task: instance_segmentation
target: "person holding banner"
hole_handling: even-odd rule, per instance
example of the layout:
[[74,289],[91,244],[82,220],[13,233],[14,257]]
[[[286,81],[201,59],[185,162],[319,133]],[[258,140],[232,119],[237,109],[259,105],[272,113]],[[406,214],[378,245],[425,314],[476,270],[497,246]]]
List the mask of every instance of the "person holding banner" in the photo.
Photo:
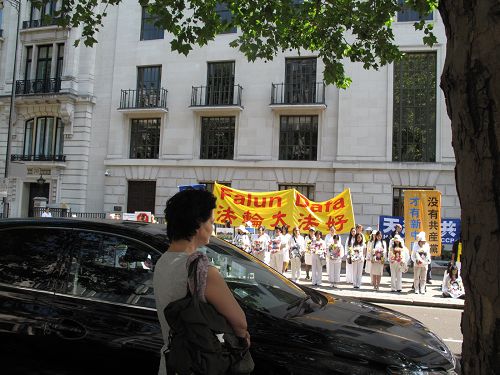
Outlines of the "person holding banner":
[[402,292],[402,274],[408,270],[407,264],[409,259],[409,254],[408,250],[404,244],[404,242],[400,236],[397,234],[391,239],[390,244],[389,253],[388,255],[390,264],[391,272],[390,271],[391,279],[391,292]]
[[426,236],[425,232],[419,232],[416,238],[417,242],[413,243],[411,258],[414,264],[414,284],[415,294],[425,293],[426,289],[426,280],[427,270],[429,265],[431,261],[430,249],[429,245],[426,240]]
[[334,234],[332,238],[332,242],[329,242],[327,246],[327,267],[328,279],[331,284],[332,289],[335,285],[335,284],[340,282],[340,278],[341,262],[345,254],[343,245],[341,243],[340,238],[338,234]]
[[269,244],[270,260],[269,266],[273,268],[277,271],[281,273],[283,265],[283,257],[282,246],[283,238],[280,226],[276,226],[275,229],[274,236],[271,240]]
[[292,281],[298,282],[301,272],[301,258],[305,251],[305,241],[304,237],[300,234],[300,230],[298,226],[294,227],[288,243],[288,246],[290,250],[291,277]]
[[386,242],[382,238],[382,231],[377,231],[374,237],[373,244],[369,253],[367,254],[368,258],[367,262],[371,262],[370,272],[372,283],[374,290],[379,290],[380,283],[384,264],[387,253]]
[[315,234],[316,239],[314,245],[312,249],[312,286],[322,286],[322,260],[324,260],[326,256],[326,247],[325,242],[322,237],[322,231],[316,231]]
[[350,233],[347,239],[344,247],[346,254],[346,281],[347,283],[351,283],[353,282],[352,273],[352,260],[350,256],[355,239],[356,234],[356,230],[353,226],[353,228],[351,228]]
[[355,238],[353,245],[350,250],[349,254],[352,264],[352,281],[354,289],[359,289],[361,285],[363,268],[365,248],[366,248],[363,237],[363,233],[356,233]]
[[310,226],[309,230],[309,234],[305,239],[306,247],[304,259],[306,274],[306,280],[310,280],[309,272],[310,272],[312,265],[312,249],[314,248],[314,244],[316,240],[315,233],[315,228]]

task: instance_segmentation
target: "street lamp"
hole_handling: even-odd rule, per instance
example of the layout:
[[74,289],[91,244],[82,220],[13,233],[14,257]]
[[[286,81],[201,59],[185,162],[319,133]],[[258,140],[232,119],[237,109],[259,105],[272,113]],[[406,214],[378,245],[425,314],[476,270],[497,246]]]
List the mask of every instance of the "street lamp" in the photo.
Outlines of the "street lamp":
[[[9,186],[8,175],[11,145],[11,135],[12,119],[14,107],[15,95],[16,70],[17,64],[17,55],[19,35],[20,23],[21,8],[21,4],[20,0],[6,0],[17,12],[17,22],[15,38],[14,60],[12,77],[11,96],[10,104],[9,109],[9,117],[7,125],[7,139],[5,159],[5,163],[4,174],[5,180],[7,187]],[[8,208],[7,197],[3,197],[3,211],[4,216],[8,216]],[[4,1],[0,0],[0,7],[3,8],[4,6]]]
[[42,173],[39,178],[36,180],[38,185],[42,186],[44,185],[46,181],[43,177]]

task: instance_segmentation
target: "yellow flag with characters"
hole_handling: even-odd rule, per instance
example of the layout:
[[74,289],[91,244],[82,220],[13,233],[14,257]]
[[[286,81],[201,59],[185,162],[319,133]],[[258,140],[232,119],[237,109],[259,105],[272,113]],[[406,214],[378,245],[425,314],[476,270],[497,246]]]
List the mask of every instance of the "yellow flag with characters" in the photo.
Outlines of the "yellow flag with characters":
[[215,210],[215,223],[224,224],[228,221],[234,227],[250,221],[253,227],[264,226],[269,229],[285,225],[291,227],[298,226],[303,233],[311,227],[326,233],[333,224],[338,233],[348,233],[350,228],[354,226],[354,216],[351,198],[350,190],[346,189],[340,194],[326,201],[320,202],[312,201],[294,189],[268,192],[251,192],[239,190],[215,183],[213,192],[217,199],[217,206]]

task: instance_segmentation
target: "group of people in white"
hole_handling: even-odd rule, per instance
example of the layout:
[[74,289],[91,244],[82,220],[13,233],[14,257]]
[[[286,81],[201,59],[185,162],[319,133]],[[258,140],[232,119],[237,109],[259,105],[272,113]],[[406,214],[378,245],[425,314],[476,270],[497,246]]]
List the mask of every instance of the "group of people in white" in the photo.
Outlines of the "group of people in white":
[[[382,232],[368,228],[364,234],[362,225],[357,225],[351,229],[344,243],[332,225],[324,237],[322,232],[310,226],[307,235],[301,235],[299,227],[294,227],[290,234],[287,226],[276,227],[272,236],[267,234],[265,227],[259,226],[257,234],[250,237],[246,227],[242,225],[238,227],[233,243],[262,261],[279,272],[285,273],[290,265],[292,281],[298,282],[303,264],[306,272],[306,280],[311,280],[312,286],[321,286],[323,282],[323,267],[326,263],[328,282],[332,288],[340,282],[341,264],[345,261],[345,281],[352,284],[355,289],[361,288],[363,271],[370,274],[372,287],[375,291],[379,290],[385,263],[389,263],[391,279],[390,287],[392,292],[402,292],[402,275],[407,271],[411,260],[413,267],[414,281],[413,286],[415,294],[422,294],[426,292],[427,271],[431,261],[431,251],[424,232],[419,232],[410,252],[401,235],[402,228],[398,223],[388,242],[383,237]],[[453,292],[451,285],[456,286],[458,274],[449,269],[445,276],[449,273],[451,280],[449,289]]]

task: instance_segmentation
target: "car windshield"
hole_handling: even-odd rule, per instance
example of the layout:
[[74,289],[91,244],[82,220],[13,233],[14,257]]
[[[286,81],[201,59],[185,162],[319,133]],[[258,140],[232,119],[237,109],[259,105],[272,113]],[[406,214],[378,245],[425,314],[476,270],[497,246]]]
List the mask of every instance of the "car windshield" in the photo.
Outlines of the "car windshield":
[[306,293],[296,285],[277,272],[272,269],[252,256],[241,251],[232,245],[220,240],[214,239],[206,246],[199,248],[200,251],[206,254],[212,264],[218,269],[236,298],[242,305],[279,316],[284,316],[288,313],[287,308],[298,301],[306,298]]

